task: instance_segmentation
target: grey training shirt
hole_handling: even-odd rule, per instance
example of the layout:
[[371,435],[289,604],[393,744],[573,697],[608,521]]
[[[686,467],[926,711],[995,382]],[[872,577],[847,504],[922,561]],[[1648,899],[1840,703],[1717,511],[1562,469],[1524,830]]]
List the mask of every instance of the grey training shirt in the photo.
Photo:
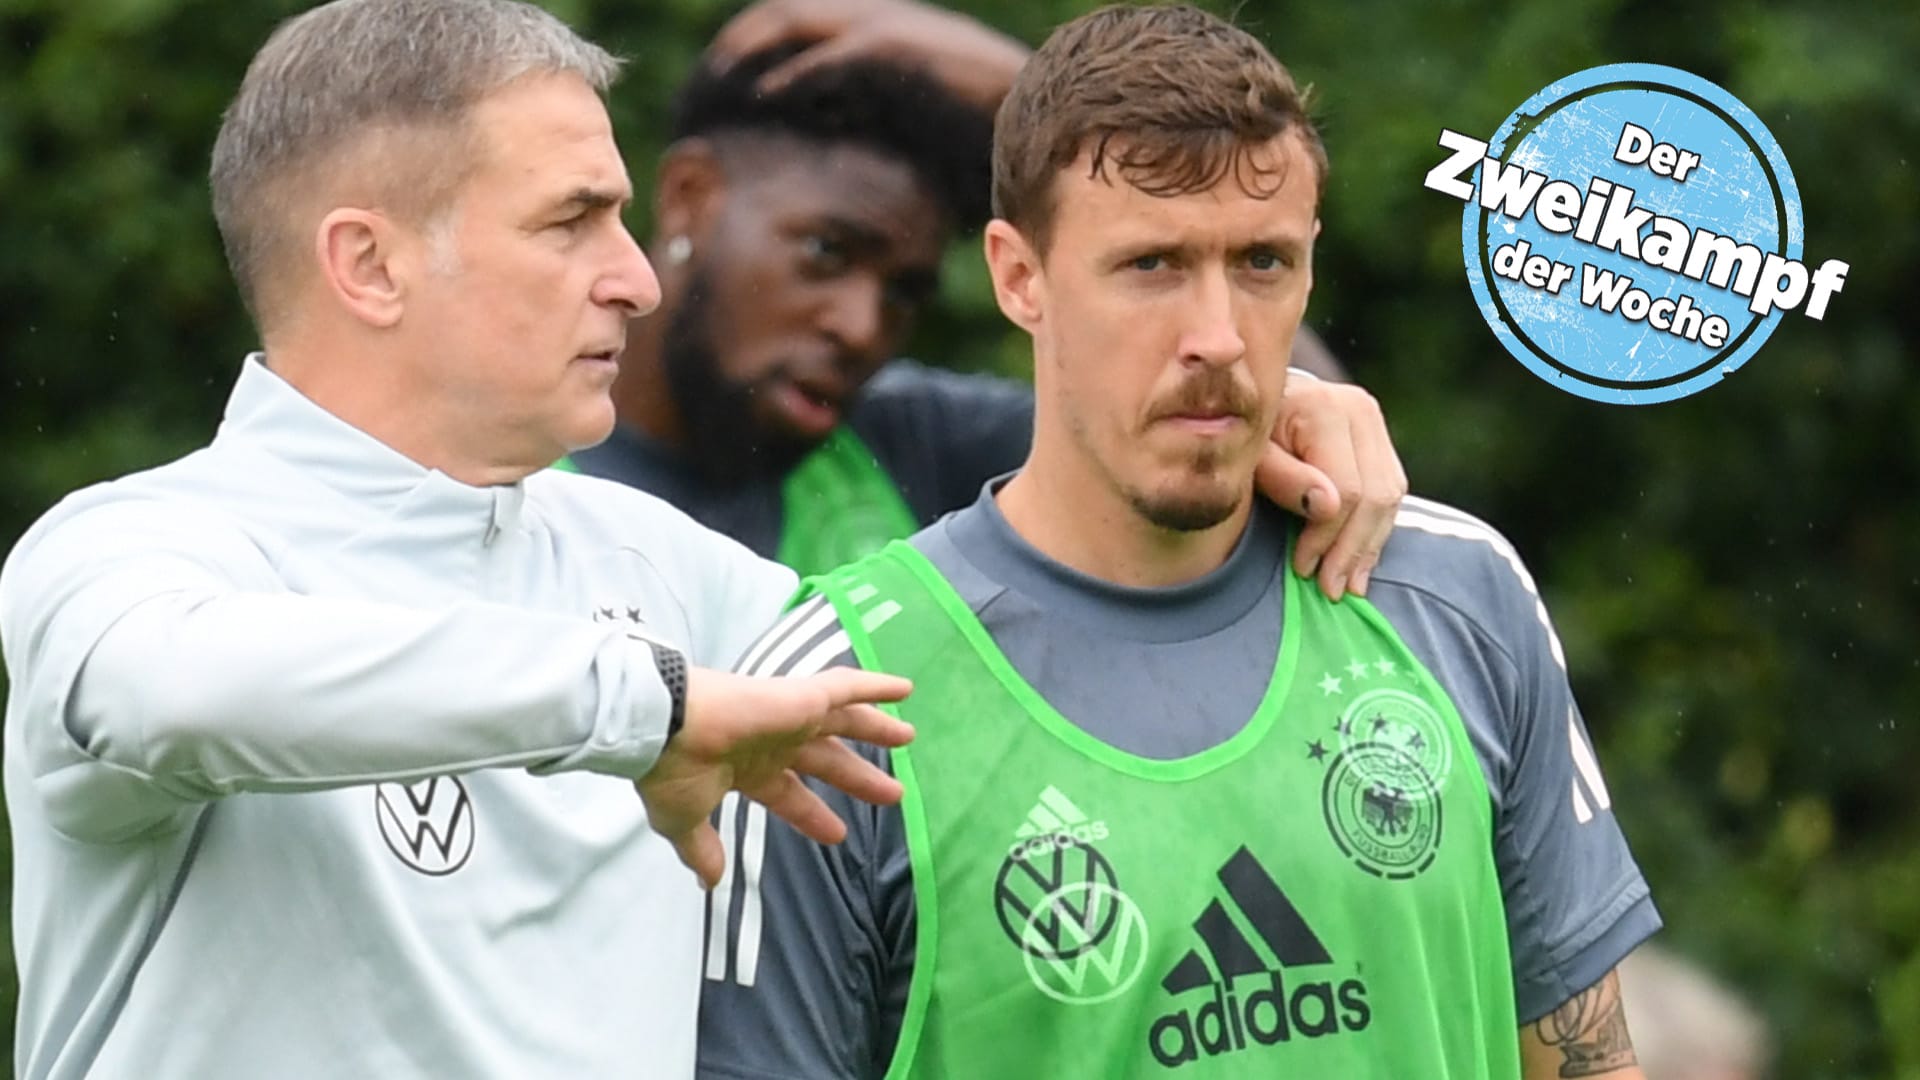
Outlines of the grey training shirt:
[[[1619,830],[1569,687],[1559,645],[1532,581],[1507,541],[1482,522],[1442,504],[1409,498],[1372,580],[1369,597],[1457,704],[1495,803],[1495,857],[1506,902],[1519,1019],[1530,1023],[1603,976],[1661,923]],[[1274,617],[1286,569],[1287,518],[1262,504],[1232,557],[1214,573],[1181,587],[1138,591],[1091,579],[1046,558],[1014,533],[996,508],[990,484],[974,505],[943,519],[912,540],[953,584],[1019,672],[1070,720],[1109,744],[1139,755],[1174,759],[1230,739],[1252,715],[1267,685],[1283,628]],[[823,792],[851,829],[845,845],[829,848],[808,841],[757,806],[729,800],[719,820],[732,857],[726,878],[710,898],[699,1064],[701,1077],[879,1077],[891,1059],[913,965],[914,898],[901,815]],[[797,608],[742,658],[747,671],[797,674],[854,661],[830,608],[817,598]]]

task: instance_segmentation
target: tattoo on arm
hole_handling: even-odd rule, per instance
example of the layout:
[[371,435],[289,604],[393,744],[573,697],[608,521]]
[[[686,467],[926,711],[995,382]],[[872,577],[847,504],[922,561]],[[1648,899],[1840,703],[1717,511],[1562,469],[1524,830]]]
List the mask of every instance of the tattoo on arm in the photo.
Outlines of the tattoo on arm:
[[1543,1043],[1559,1050],[1563,1056],[1558,1075],[1563,1078],[1580,1078],[1600,1075],[1637,1064],[1622,1005],[1617,971],[1578,994],[1538,1021],[1534,1029]]

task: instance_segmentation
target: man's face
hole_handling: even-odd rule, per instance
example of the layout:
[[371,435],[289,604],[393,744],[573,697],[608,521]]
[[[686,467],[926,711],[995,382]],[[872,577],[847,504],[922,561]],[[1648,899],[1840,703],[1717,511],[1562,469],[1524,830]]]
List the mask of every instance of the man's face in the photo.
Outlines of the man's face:
[[934,292],[947,229],[941,207],[906,164],[858,147],[807,147],[780,156],[756,153],[730,166],[712,223],[695,240],[681,296],[669,319],[665,350],[666,371],[694,453],[711,472],[777,471],[820,442],[842,420],[851,396],[899,349],[918,311]]
[[1249,151],[1252,165],[1286,170],[1280,190],[1263,200],[1245,192],[1232,171],[1209,191],[1174,197],[1148,196],[1113,174],[1092,179],[1086,155],[1058,175],[1052,242],[1037,276],[1036,377],[1043,427],[1051,421],[1085,465],[1140,515],[1160,528],[1189,532],[1226,521],[1250,496],[1253,471],[1278,415],[1291,346],[1311,289],[1311,253],[1318,227],[1315,169],[1299,137],[1287,135]]
[[543,463],[606,438],[614,419],[609,395],[629,320],[654,308],[660,297],[654,271],[620,219],[632,191],[603,104],[590,86],[573,75],[523,77],[480,102],[470,116],[478,158],[443,219],[426,227],[427,241],[437,253],[433,270],[412,285],[401,325],[423,370],[417,373],[449,407],[459,430],[449,434],[486,459]]

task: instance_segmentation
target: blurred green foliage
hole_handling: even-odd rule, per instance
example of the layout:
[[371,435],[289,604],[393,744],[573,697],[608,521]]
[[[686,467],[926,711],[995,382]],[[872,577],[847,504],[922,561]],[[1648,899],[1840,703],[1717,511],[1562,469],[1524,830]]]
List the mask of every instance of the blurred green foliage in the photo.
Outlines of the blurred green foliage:
[[[1757,1002],[1778,1033],[1780,1077],[1920,1077],[1920,461],[1920,384],[1913,377],[1920,250],[1920,5],[1732,0],[1676,5],[1621,0],[1296,3],[1244,0],[1238,15],[1313,85],[1333,164],[1310,321],[1382,400],[1417,489],[1497,521],[1532,565],[1556,615],[1621,816],[1670,923],[1665,940],[1727,976]],[[66,491],[176,456],[208,438],[250,331],[228,280],[208,207],[204,167],[220,113],[253,50],[299,0],[0,0],[0,550]],[[1460,263],[1458,203],[1421,187],[1443,126],[1488,138],[1511,109],[1554,78],[1597,64],[1630,60],[1678,65],[1728,88],[1769,125],[1793,166],[1805,204],[1806,260],[1849,259],[1852,274],[1822,323],[1791,313],[1759,357],[1722,385],[1682,402],[1642,409],[1593,405],[1540,383],[1503,352],[1476,314]],[[632,61],[611,105],[637,185],[649,185],[670,92],[731,6],[705,0],[550,0],[549,7]],[[974,246],[954,250],[946,302],[922,327],[915,354],[958,366],[1020,370],[1023,345],[995,313]],[[1085,0],[963,0],[962,7],[1034,43]],[[0,994],[11,1030],[11,983]]]

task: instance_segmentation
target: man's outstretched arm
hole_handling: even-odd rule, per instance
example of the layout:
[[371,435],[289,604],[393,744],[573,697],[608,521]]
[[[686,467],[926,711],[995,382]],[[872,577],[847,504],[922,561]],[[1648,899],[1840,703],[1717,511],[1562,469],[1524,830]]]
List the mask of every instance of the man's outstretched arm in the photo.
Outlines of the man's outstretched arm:
[[[246,536],[186,509],[130,500],[99,504],[36,528],[18,546],[0,576],[0,633],[13,686],[9,706],[27,773],[55,828],[77,840],[112,842],[180,818],[196,804],[242,792],[293,793],[494,768],[589,771],[639,780],[663,769],[648,805],[671,840],[696,839],[698,830],[676,830],[676,814],[712,811],[702,785],[723,784],[752,791],[817,839],[834,840],[838,821],[802,794],[787,770],[885,800],[894,796],[893,782],[837,742],[842,734],[897,745],[907,727],[863,708],[867,702],[897,700],[906,684],[883,676],[844,673],[778,684],[685,667],[685,657],[580,618],[474,601],[431,610],[372,600],[302,595],[288,591]],[[666,668],[675,666],[688,680],[676,689]],[[766,582],[783,588],[792,578],[782,570]]]

